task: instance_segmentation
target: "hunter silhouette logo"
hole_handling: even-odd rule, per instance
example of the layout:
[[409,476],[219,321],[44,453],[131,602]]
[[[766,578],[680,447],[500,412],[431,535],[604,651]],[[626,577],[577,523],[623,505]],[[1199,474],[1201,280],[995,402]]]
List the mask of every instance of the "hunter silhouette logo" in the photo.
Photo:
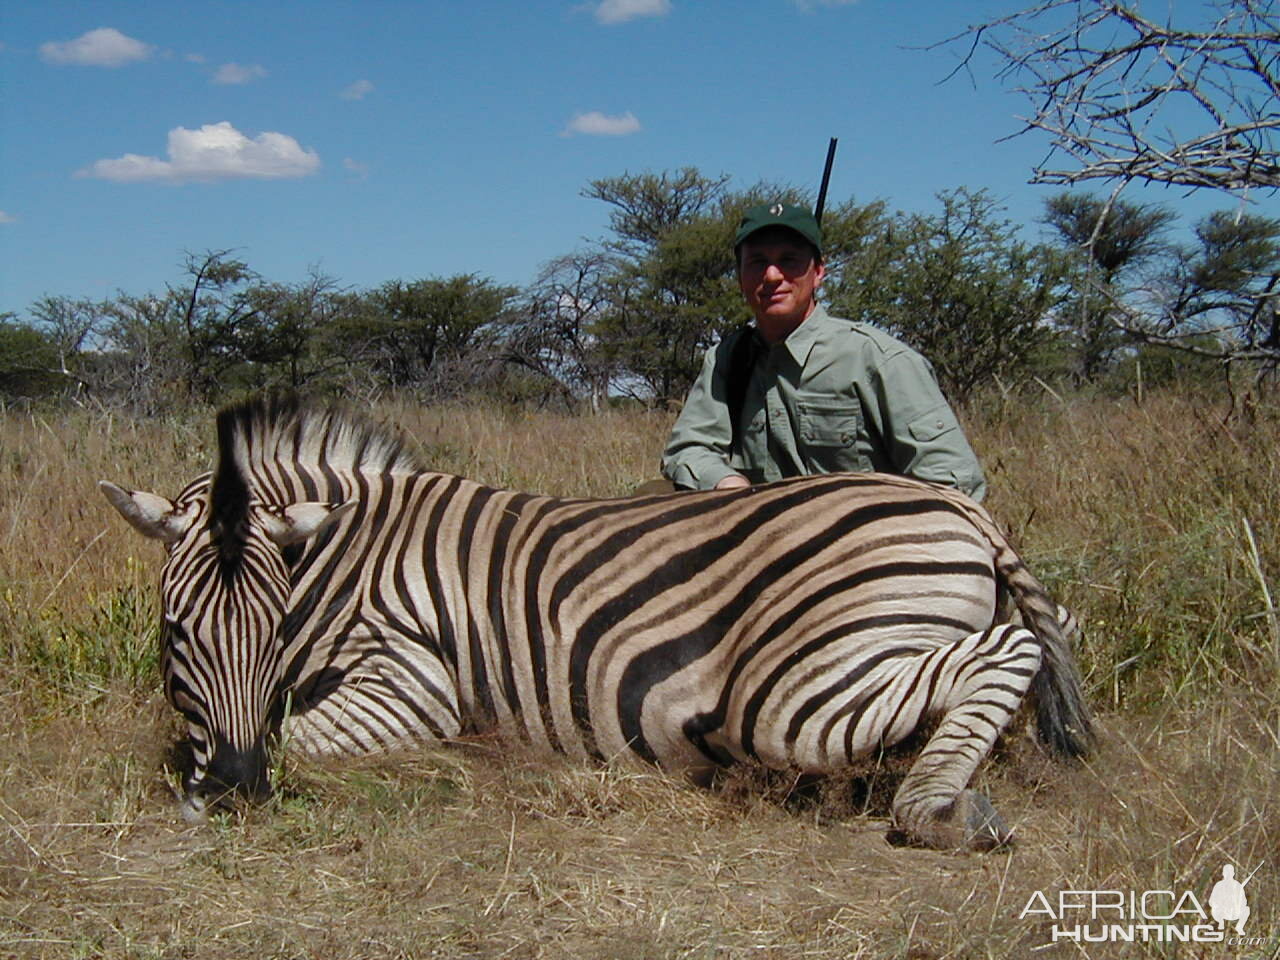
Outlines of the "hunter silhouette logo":
[[1209,905],[1213,919],[1221,928],[1228,922],[1236,922],[1235,930],[1237,934],[1244,935],[1244,925],[1250,914],[1244,887],[1252,876],[1241,882],[1234,880],[1234,867],[1229,864],[1222,867],[1222,879],[1216,883],[1209,897]]
[[[1251,914],[1245,888],[1261,867],[1255,869],[1242,882],[1236,879],[1234,865],[1225,864],[1204,905],[1192,890],[1152,889],[1143,891],[1101,890],[1059,890],[1055,897],[1038,890],[1030,896],[1018,918],[1051,921],[1050,942],[1065,940],[1079,944],[1108,942],[1211,943],[1239,946],[1255,946],[1269,942],[1266,936],[1245,936],[1245,925]],[[1234,932],[1227,930],[1227,924],[1234,924]]]

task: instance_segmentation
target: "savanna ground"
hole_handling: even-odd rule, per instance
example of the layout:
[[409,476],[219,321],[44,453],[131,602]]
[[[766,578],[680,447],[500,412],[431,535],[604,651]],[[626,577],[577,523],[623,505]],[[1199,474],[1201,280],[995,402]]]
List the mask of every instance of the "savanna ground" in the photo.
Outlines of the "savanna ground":
[[[339,766],[280,759],[272,801],[192,827],[177,814],[180,727],[158,688],[155,623],[160,548],[135,536],[94,489],[101,477],[171,495],[212,462],[211,412],[142,423],[103,414],[7,412],[0,424],[0,957],[219,958],[597,957],[660,958],[1280,957],[1280,635],[1271,598],[1280,580],[1280,419],[1273,410],[1223,424],[1224,400],[1172,394],[1133,399],[994,401],[967,417],[992,485],[988,504],[1035,569],[1086,624],[1080,656],[1101,732],[1097,755],[1078,767],[1053,762],[1023,733],[1012,734],[975,780],[1018,832],[1012,851],[955,855],[889,845],[886,808],[901,763],[805,794],[784,775],[733,774],[717,791],[699,791],[650,770],[523,755],[486,740]],[[631,412],[585,418],[462,407],[431,410],[385,406],[379,413],[408,427],[439,468],[502,485],[560,494],[618,496],[653,476],[669,417]],[[1020,915],[1037,890],[1055,905],[1062,890],[1191,891],[1203,904],[1227,862],[1249,881],[1251,944],[1054,944],[1048,918]]]

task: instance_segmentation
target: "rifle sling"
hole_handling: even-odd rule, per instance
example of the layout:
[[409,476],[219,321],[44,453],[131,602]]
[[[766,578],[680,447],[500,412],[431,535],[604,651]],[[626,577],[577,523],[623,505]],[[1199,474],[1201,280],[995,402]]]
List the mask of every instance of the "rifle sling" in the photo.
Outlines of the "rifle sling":
[[730,358],[726,381],[726,400],[730,418],[732,435],[731,444],[731,451],[740,451],[742,444],[742,423],[743,407],[750,382],[756,353],[753,330],[749,324],[744,324],[739,330],[730,354]]

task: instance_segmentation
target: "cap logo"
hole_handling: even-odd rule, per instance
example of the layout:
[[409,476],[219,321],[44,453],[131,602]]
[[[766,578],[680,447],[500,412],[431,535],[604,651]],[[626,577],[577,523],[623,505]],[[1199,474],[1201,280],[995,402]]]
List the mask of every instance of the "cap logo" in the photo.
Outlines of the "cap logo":
[[784,210],[784,206],[780,203],[776,203],[769,208],[770,215],[776,217],[781,216]]

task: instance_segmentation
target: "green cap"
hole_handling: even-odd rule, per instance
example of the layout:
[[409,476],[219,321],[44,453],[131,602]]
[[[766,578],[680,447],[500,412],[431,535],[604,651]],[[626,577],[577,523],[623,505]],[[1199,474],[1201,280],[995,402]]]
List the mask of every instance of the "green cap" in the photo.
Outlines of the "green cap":
[[822,238],[820,226],[812,212],[802,205],[776,202],[752,207],[745,212],[736,235],[734,243],[735,248],[749,236],[759,230],[769,227],[782,227],[790,229],[798,233],[821,253],[822,247]]

